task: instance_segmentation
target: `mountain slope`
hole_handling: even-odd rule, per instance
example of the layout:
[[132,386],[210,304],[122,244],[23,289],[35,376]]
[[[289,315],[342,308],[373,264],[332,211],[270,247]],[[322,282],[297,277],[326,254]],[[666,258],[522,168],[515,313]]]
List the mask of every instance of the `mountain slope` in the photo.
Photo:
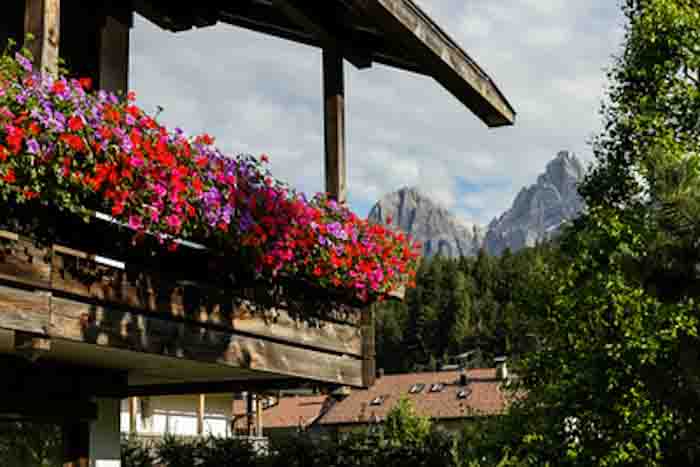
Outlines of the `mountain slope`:
[[467,226],[445,208],[436,203],[416,188],[405,187],[384,197],[374,205],[368,217],[371,222],[393,225],[410,234],[423,244],[423,256],[432,256],[438,254],[450,257],[475,255],[482,243],[482,235],[479,229],[474,229]]

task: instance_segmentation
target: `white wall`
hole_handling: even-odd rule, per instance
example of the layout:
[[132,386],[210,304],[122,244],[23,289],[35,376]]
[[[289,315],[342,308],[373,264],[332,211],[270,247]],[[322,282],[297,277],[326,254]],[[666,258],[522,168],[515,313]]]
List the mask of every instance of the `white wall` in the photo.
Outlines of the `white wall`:
[[[151,416],[144,418],[141,412],[141,403],[137,403],[137,433],[153,435],[154,434],[170,434],[188,436],[197,436],[197,412],[199,401],[199,396],[186,395],[188,396],[175,396],[151,397],[149,401]],[[229,421],[233,396],[228,395],[209,395],[205,397],[204,433],[221,437],[229,435]],[[121,432],[128,433],[130,428],[129,407],[128,400],[123,400],[121,404],[120,425]]]

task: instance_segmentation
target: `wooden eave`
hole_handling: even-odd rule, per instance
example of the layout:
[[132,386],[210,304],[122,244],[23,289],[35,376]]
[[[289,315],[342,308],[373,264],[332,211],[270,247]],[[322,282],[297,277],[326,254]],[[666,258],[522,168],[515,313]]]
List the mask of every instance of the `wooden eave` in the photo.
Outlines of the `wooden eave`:
[[202,0],[195,6],[190,2],[177,3],[163,0],[135,0],[134,7],[137,12],[164,29],[176,32],[223,22],[296,42],[321,48],[338,50],[344,58],[359,68],[366,68],[374,62],[432,77],[490,127],[512,125],[515,120],[515,111],[493,81],[475,61],[452,39],[412,0],[327,0],[323,2],[305,2],[301,0],[247,0],[228,2]]

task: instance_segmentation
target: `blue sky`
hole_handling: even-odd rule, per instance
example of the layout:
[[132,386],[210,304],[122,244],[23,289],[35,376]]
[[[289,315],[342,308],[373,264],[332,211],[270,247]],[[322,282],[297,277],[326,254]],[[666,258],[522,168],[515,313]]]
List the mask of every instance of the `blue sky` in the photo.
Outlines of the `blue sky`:
[[[617,0],[416,0],[489,73],[519,113],[514,128],[489,129],[432,79],[378,65],[360,72],[346,63],[349,200],[353,209],[363,216],[379,197],[402,186],[417,186],[467,221],[485,224],[508,207],[519,188],[532,182],[559,150],[574,150],[585,162],[591,159],[588,143],[599,127],[598,109],[604,93],[605,69],[619,50],[623,21]],[[162,119],[169,125],[182,127],[192,134],[207,131],[216,137],[220,147],[229,152],[269,153],[275,175],[309,194],[323,189],[323,153],[320,51],[224,24],[176,34],[165,32],[138,16],[131,34],[130,87],[137,92],[140,104],[149,110],[163,105]]]

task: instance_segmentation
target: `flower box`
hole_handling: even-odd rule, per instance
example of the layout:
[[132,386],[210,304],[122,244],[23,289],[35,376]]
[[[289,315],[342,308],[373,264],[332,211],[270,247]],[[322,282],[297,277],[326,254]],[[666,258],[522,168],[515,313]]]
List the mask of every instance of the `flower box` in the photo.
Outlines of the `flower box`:
[[[161,264],[184,264],[201,255],[222,288],[234,288],[247,283],[266,284],[271,293],[280,288],[290,304],[294,295],[318,302],[365,304],[388,298],[412,284],[419,253],[410,238],[379,225],[371,225],[321,194],[309,199],[273,178],[266,166],[267,155],[259,158],[245,155],[230,158],[217,150],[208,134],[189,139],[180,129],[170,132],[136,106],[132,93],[125,98],[101,91],[93,94],[88,81],[36,75],[25,55],[0,57],[0,207],[18,212],[16,229],[30,226],[35,237],[43,231],[64,237],[80,233],[82,242],[94,237],[94,212],[107,212],[112,221],[97,229],[116,246],[148,263],[156,256]],[[189,248],[184,260],[176,253],[186,240],[204,248]],[[79,217],[93,220],[89,229],[76,221]],[[52,220],[72,228],[53,229]],[[27,202],[27,213],[17,209]]]

